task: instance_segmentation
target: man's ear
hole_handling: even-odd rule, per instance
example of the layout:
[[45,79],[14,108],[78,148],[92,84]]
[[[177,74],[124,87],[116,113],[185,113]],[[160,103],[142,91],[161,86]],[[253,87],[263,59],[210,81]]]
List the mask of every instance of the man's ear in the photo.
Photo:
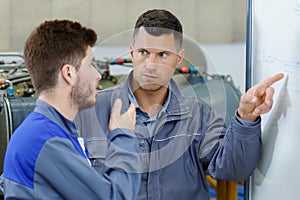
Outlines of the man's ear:
[[132,61],[133,59],[133,51],[134,49],[133,44],[130,44],[130,54]]
[[178,53],[178,56],[177,60],[178,58],[177,62],[177,66],[183,61],[184,57],[184,53],[185,53],[184,49],[181,49]]
[[76,74],[76,70],[75,69],[72,65],[66,64],[62,67],[61,71],[61,75],[63,79],[64,80],[69,84],[73,85],[75,82],[76,76],[75,72]]

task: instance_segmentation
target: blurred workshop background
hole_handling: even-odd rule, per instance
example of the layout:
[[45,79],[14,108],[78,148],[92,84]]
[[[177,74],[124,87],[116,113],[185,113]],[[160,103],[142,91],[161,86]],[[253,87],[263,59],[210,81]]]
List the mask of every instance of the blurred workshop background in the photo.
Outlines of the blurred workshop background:
[[[17,51],[22,52],[24,42],[33,28],[46,19],[64,19],[66,18],[76,20],[87,26],[91,27],[96,30],[99,36],[99,42],[103,42],[113,36],[133,28],[135,21],[140,14],[149,9],[154,8],[164,8],[169,10],[175,14],[181,21],[183,25],[185,35],[193,39],[200,44],[204,46],[210,56],[215,63],[218,71],[222,74],[231,74],[236,85],[241,91],[244,91],[244,84],[246,25],[246,0],[175,0],[153,0],[149,1],[143,0],[63,0],[0,0],[0,6],[1,10],[0,15],[1,26],[0,30],[0,51]],[[109,46],[126,46],[126,43],[121,45],[118,39],[116,42],[110,41]],[[208,73],[216,73],[216,69],[211,69],[207,68]]]

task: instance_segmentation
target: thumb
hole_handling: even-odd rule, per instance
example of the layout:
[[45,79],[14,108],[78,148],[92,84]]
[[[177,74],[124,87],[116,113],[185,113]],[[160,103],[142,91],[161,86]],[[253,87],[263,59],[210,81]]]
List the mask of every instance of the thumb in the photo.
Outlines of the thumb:
[[129,116],[131,117],[132,121],[134,121],[135,123],[136,117],[136,109],[134,104],[132,103],[131,103],[128,110]]
[[121,99],[116,99],[113,106],[112,113],[116,115],[117,113],[117,116],[120,115],[122,106],[122,102]]

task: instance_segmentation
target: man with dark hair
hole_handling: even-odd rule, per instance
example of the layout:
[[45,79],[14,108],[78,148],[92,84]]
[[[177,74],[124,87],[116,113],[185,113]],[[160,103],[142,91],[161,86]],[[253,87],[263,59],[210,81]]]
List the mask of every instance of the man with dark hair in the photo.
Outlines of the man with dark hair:
[[133,69],[126,79],[125,83],[102,91],[98,94],[96,106],[90,109],[84,110],[78,115],[77,122],[82,134],[86,137],[89,142],[88,148],[93,166],[101,173],[103,169],[103,163],[106,159],[104,153],[107,146],[103,141],[109,133],[107,121],[102,119],[109,119],[113,103],[116,98],[120,98],[127,107],[132,102],[136,107],[136,126],[135,133],[139,141],[139,148],[142,161],[142,179],[138,199],[193,199],[209,200],[209,191],[206,177],[207,173],[218,179],[223,179],[239,181],[247,179],[255,168],[260,157],[261,145],[261,120],[260,115],[269,112],[273,103],[272,99],[274,91],[270,85],[283,78],[283,74],[277,74],[254,86],[242,95],[238,109],[228,128],[224,128],[224,120],[218,117],[212,107],[199,99],[183,96],[172,78],[176,67],[183,60],[184,52],[182,48],[182,27],[178,19],[168,11],[154,9],[143,13],[137,20],[134,31],[133,42],[130,46],[130,53],[133,64]]
[[[140,175],[133,173],[140,165],[139,157],[135,154],[138,145],[132,131],[135,127],[135,108],[133,104],[129,105],[129,109],[121,115],[120,111],[122,106],[121,100],[116,100],[108,125],[109,132],[108,137],[109,144],[106,153],[106,164],[100,175],[91,167],[85,147],[85,140],[80,137],[73,121],[79,111],[95,105],[99,81],[102,77],[93,66],[94,58],[91,48],[96,43],[97,35],[92,29],[84,28],[80,23],[67,20],[54,20],[44,22],[33,31],[26,42],[24,52],[25,64],[31,76],[38,97],[34,111],[30,114],[26,118],[13,134],[6,151],[3,173],[5,199],[113,199],[136,199],[140,182]],[[118,144],[122,140],[126,145]]]

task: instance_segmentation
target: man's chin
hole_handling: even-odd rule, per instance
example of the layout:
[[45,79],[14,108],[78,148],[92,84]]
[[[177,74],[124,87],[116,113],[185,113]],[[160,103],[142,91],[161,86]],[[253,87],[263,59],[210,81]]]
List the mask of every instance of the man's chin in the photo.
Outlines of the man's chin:
[[141,86],[141,88],[143,91],[150,92],[156,92],[163,88],[164,87],[163,85],[155,84],[148,84]]
[[85,103],[85,104],[80,106],[79,111],[90,108],[96,105],[96,98],[94,101],[90,101]]

